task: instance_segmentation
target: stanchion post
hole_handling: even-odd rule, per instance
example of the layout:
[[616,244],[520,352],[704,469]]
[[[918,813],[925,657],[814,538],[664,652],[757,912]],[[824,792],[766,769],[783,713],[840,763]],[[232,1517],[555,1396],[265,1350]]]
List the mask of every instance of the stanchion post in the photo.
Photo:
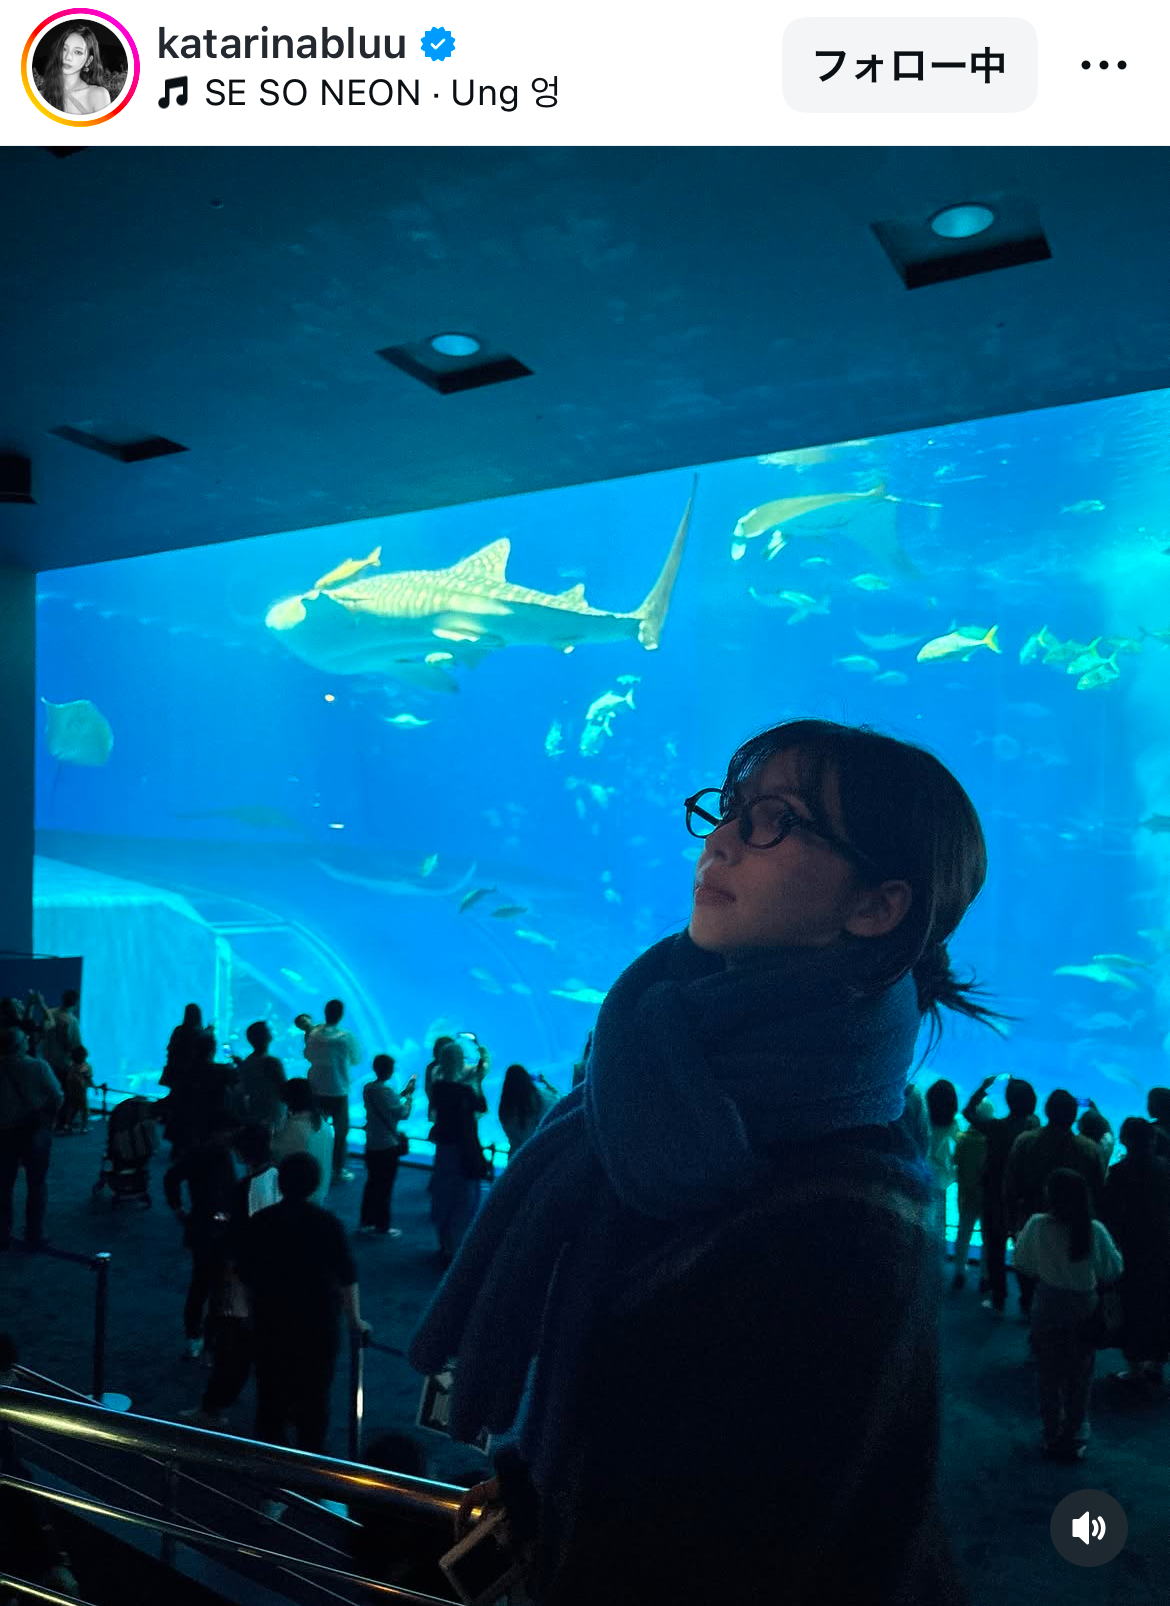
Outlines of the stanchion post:
[[108,1083],[102,1082],[100,1089],[102,1096],[102,1105],[101,1118],[103,1122],[107,1119]]
[[92,1398],[100,1404],[104,1400],[106,1334],[108,1311],[108,1282],[111,1257],[108,1252],[99,1252],[94,1256],[93,1265],[96,1277],[93,1357]]
[[360,1461],[364,1408],[364,1335],[357,1331],[350,1331],[350,1380],[349,1401],[348,1452],[350,1461]]
[[129,1396],[105,1392],[105,1375],[108,1314],[109,1275],[111,1256],[109,1252],[100,1252],[94,1255],[91,1263],[96,1275],[92,1386],[92,1397],[98,1404],[115,1411],[128,1411],[132,1402]]

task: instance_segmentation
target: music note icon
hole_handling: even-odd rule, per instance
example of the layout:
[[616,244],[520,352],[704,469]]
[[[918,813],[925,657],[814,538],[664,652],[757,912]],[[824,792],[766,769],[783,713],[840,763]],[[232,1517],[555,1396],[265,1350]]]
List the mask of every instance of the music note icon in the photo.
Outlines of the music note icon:
[[172,89],[178,89],[179,93],[176,97],[176,104],[180,106],[186,106],[188,98],[188,80],[186,76],[169,78],[165,82],[165,94],[158,102],[159,108],[166,109],[170,107],[170,97]]

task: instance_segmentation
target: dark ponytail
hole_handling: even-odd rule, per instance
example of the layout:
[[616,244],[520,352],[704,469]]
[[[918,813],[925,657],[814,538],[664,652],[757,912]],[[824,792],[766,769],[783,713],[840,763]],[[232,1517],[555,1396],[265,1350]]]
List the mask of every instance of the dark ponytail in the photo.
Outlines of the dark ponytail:
[[1079,1173],[1067,1168],[1056,1168],[1048,1177],[1045,1188],[1045,1196],[1049,1213],[1069,1227],[1069,1259],[1073,1262],[1084,1261],[1089,1257],[1092,1240],[1092,1222],[1087,1182]]

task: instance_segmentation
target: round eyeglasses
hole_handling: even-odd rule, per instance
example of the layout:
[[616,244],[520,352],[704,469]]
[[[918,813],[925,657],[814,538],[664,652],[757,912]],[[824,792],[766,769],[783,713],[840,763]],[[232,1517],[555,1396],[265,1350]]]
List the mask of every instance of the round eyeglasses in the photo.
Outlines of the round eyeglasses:
[[782,798],[765,796],[724,807],[724,789],[711,786],[685,800],[687,830],[695,837],[704,839],[721,826],[737,820],[740,837],[745,845],[761,851],[780,845],[793,830],[800,829],[817,837],[843,856],[863,873],[872,874],[876,867],[866,857],[795,812]]

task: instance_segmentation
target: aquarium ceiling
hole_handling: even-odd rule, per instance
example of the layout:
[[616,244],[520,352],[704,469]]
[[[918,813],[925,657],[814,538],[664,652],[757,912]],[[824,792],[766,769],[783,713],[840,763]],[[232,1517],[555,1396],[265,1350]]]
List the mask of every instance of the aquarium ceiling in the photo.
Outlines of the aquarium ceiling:
[[[1150,198],[1169,193],[1164,149],[154,149],[96,148],[6,150],[0,157],[5,193],[28,198],[25,226],[11,232],[0,274],[8,321],[0,421],[9,495],[0,512],[0,562],[45,569],[437,507],[1170,386],[1170,216]],[[1008,238],[931,238],[926,222],[942,208],[983,206],[995,213]],[[478,350],[465,358],[429,344],[434,336],[471,336]]]

